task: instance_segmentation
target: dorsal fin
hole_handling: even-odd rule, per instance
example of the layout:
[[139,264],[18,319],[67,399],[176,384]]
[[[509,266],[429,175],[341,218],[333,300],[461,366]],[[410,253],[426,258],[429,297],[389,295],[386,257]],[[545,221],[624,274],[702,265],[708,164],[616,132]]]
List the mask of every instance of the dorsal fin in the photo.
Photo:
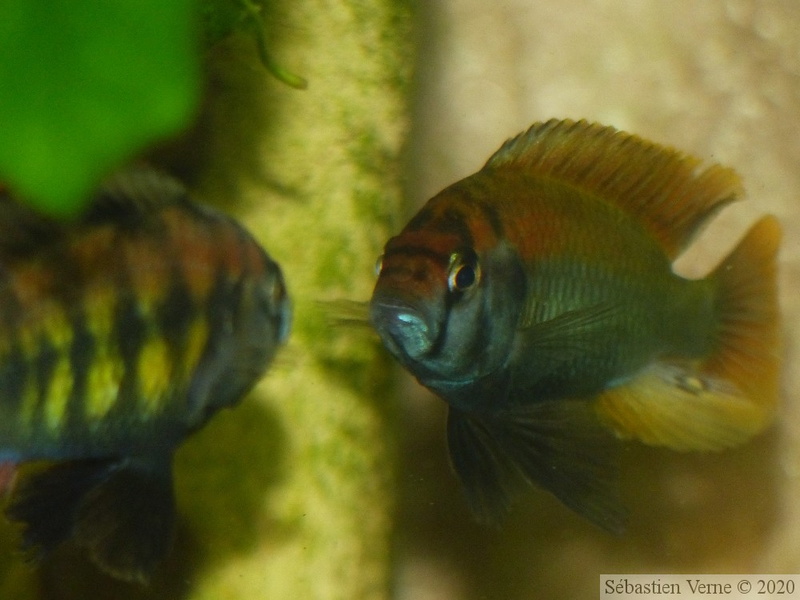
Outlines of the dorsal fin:
[[486,163],[484,170],[514,169],[523,171],[529,175],[546,177],[565,182],[617,205],[640,221],[660,243],[670,258],[674,258],[684,249],[706,221],[721,208],[734,200],[741,190],[740,180],[734,171],[715,164],[702,168],[700,160],[606,126],[581,121],[553,120],[542,123],[536,123],[525,132],[507,141]]
[[190,203],[187,191],[178,180],[163,172],[145,165],[135,165],[112,175],[95,191],[85,210],[73,222],[65,221],[40,213],[14,196],[12,192],[0,184],[0,261],[13,257],[22,257],[58,243],[73,226],[112,223],[123,227],[135,225],[165,206]]
[[165,206],[186,202],[188,198],[186,189],[181,182],[166,173],[145,165],[135,165],[112,175],[103,182],[89,204],[83,220],[87,222],[93,222],[109,220],[122,221],[129,220],[148,215]]
[[57,242],[63,234],[63,228],[59,221],[41,214],[25,204],[21,203],[7,190],[1,190],[0,195],[0,262],[10,258],[24,256],[39,247]]

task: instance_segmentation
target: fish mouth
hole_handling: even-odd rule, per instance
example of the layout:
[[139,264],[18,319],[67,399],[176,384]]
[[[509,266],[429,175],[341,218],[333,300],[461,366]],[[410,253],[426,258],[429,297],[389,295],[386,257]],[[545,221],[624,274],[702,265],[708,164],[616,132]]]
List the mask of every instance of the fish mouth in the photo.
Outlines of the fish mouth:
[[425,310],[417,303],[392,297],[388,297],[383,294],[375,293],[370,304],[370,320],[390,352],[401,359],[418,360],[433,350],[438,337],[440,328],[437,321],[430,312]]

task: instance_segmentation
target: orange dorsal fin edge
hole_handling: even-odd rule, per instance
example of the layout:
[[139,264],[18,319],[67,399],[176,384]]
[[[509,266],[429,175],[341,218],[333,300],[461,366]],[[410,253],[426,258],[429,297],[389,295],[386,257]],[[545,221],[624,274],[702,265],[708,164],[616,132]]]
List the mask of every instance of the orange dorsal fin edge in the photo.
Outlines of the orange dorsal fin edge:
[[678,256],[707,221],[720,209],[734,200],[741,191],[740,179],[733,170],[714,164],[704,167],[698,159],[620,131],[612,127],[582,121],[554,120],[535,124],[526,131],[507,141],[486,163],[484,170],[519,170],[530,176],[548,177],[571,185],[617,206],[641,222],[660,244],[671,259]]

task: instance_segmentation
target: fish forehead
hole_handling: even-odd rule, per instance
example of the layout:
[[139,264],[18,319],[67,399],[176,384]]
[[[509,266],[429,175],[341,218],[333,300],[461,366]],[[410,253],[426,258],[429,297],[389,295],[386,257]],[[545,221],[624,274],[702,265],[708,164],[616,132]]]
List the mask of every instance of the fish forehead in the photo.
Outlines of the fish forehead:
[[385,290],[392,287],[408,295],[432,295],[446,283],[448,270],[453,254],[459,249],[465,247],[465,238],[469,239],[470,235],[468,231],[454,231],[447,222],[436,226],[429,222],[418,229],[410,224],[399,234],[387,242],[380,260],[380,271],[375,290]]
[[[441,247],[449,243],[449,253],[461,248],[470,248],[480,251],[491,248],[503,236],[505,229],[502,202],[498,202],[498,197],[502,198],[502,190],[493,190],[492,181],[483,174],[478,173],[450,186],[429,200],[426,204],[410,221],[401,235],[408,235],[414,232],[424,232],[439,234],[435,239]],[[436,242],[430,241],[431,246]]]

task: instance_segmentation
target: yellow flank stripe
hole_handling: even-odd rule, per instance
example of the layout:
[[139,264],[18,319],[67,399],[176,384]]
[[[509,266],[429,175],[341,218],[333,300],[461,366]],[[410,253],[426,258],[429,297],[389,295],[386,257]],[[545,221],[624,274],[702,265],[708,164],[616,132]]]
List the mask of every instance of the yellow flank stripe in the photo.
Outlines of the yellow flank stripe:
[[38,400],[38,391],[36,385],[36,376],[29,369],[25,379],[25,383],[22,394],[22,399],[20,407],[19,420],[21,426],[29,430],[33,426],[36,413],[36,408]]
[[[53,302],[38,306],[44,318],[32,325],[23,326],[19,333],[19,343],[26,363],[29,367],[23,391],[20,412],[20,425],[27,428],[33,427],[39,417],[37,409],[41,397],[44,403],[44,422],[50,428],[55,429],[61,424],[67,405],[73,382],[68,350],[72,337],[72,333],[69,322],[63,308]],[[39,389],[35,366],[43,347],[43,340],[47,340],[57,355],[56,363],[48,380],[43,382],[45,389]]]
[[96,424],[108,414],[119,398],[120,385],[124,374],[124,365],[121,358],[115,350],[115,345],[111,343],[117,299],[117,295],[111,287],[104,286],[87,293],[87,313],[89,320],[87,326],[94,338],[96,354],[92,361],[92,365],[87,376],[86,391],[87,396],[84,403],[84,413],[87,423]]
[[10,355],[12,348],[12,338],[9,334],[8,330],[4,330],[2,335],[0,335],[0,357],[3,357],[3,360]]
[[141,413],[139,417],[143,419],[155,414],[162,409],[164,401],[168,394],[169,389],[174,385],[168,346],[164,340],[151,330],[147,340],[141,351],[137,367]]
[[112,353],[108,351],[108,345],[103,345],[96,355],[91,368],[88,374],[86,390],[87,395],[84,405],[85,416],[88,423],[92,423],[102,420],[114,406],[119,397],[120,384],[124,373],[124,366],[119,358]]
[[202,354],[205,349],[209,332],[208,324],[204,318],[195,318],[191,325],[187,336],[186,347],[181,367],[181,383],[185,383],[189,380],[201,358]]
[[49,314],[43,323],[43,332],[57,352],[58,359],[48,382],[45,382],[46,389],[39,391],[45,400],[44,411],[45,424],[52,430],[58,429],[66,415],[68,402],[73,387],[74,381],[69,355],[69,347],[73,338],[73,331],[63,308],[53,302],[50,306]]
[[137,304],[142,315],[150,316],[154,315],[166,296],[171,276],[169,261],[164,261],[166,248],[159,243],[152,241],[148,243],[141,243],[129,242],[125,248],[125,260],[128,266],[131,279],[129,288],[135,293]]
[[69,358],[69,354],[62,349],[59,359],[55,367],[49,382],[49,386],[45,398],[45,421],[49,429],[56,430],[60,427],[66,414],[68,402],[74,381]]

